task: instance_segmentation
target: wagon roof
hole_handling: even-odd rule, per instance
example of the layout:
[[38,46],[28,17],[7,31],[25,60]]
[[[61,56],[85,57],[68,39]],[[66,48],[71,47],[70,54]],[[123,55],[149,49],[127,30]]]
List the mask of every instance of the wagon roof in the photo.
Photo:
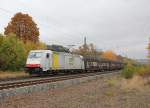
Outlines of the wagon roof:
[[107,62],[118,63],[122,63],[124,62],[111,60],[105,58],[94,56],[84,56],[84,60],[90,61],[101,62]]

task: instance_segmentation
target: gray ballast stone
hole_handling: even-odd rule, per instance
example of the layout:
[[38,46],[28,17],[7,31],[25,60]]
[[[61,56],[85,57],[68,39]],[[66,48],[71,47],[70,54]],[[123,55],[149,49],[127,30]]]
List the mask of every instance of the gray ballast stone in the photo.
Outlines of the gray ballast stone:
[[[98,75],[85,77],[73,79],[66,80],[54,82],[41,84],[26,86],[25,87],[13,88],[8,89],[0,90],[0,100],[2,100],[7,97],[14,96],[22,94],[27,94],[35,92],[46,91],[50,89],[61,88],[70,86],[75,85],[82,83],[91,81],[92,80],[96,80],[104,76],[105,75],[107,74],[101,74],[103,75]],[[109,74],[111,74],[110,72]]]

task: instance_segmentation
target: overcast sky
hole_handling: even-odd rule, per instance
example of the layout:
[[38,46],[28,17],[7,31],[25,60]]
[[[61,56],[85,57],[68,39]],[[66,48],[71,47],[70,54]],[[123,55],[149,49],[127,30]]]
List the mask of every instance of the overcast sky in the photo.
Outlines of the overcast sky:
[[148,39],[150,36],[150,0],[0,0],[0,33],[4,33],[4,27],[6,27],[11,18],[15,13],[19,12],[28,13],[38,25],[40,29],[40,40],[49,44],[59,44],[67,46],[72,44],[78,46],[82,44],[85,35],[88,43],[94,43],[97,47],[97,49],[108,50],[112,50],[119,54],[133,58],[146,58],[147,54],[146,48],[148,43]]

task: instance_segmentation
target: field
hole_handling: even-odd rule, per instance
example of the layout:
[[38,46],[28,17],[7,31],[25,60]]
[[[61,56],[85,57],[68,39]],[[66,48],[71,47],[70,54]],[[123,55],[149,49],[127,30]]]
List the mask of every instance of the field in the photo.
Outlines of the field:
[[1,108],[150,108],[150,83],[148,78],[144,79],[138,76],[136,76],[131,79],[126,79],[122,78],[120,74],[114,74],[112,75],[107,75],[107,77],[102,77],[102,78],[95,81],[90,82],[86,83],[83,83],[79,85],[64,88],[56,89],[52,89],[46,92],[42,92],[25,95],[8,98],[4,100],[1,100],[0,107]]

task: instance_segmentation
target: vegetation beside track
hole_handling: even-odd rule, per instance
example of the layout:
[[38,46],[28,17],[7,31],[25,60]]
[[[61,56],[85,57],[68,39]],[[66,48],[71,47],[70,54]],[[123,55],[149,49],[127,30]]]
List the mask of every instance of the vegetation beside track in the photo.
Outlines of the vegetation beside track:
[[142,65],[140,64],[136,64],[135,62],[131,62],[127,64],[124,68],[122,72],[122,76],[128,79],[129,78],[131,78],[136,75],[141,76],[150,76],[150,64],[146,64]]
[[14,78],[25,77],[29,76],[29,74],[24,72],[25,71],[20,71],[16,72],[8,71],[2,72],[4,71],[0,71],[0,79],[5,79]]
[[35,43],[29,42],[29,41],[25,43],[21,40],[20,40],[15,36],[17,35],[11,34],[10,34],[6,36],[4,35],[0,35],[0,70],[3,71],[7,71],[9,70],[13,71],[17,71],[24,70],[21,68],[24,68],[26,60],[26,58],[28,54],[29,51],[33,49],[45,49],[46,46],[42,43],[38,43],[34,44]]

